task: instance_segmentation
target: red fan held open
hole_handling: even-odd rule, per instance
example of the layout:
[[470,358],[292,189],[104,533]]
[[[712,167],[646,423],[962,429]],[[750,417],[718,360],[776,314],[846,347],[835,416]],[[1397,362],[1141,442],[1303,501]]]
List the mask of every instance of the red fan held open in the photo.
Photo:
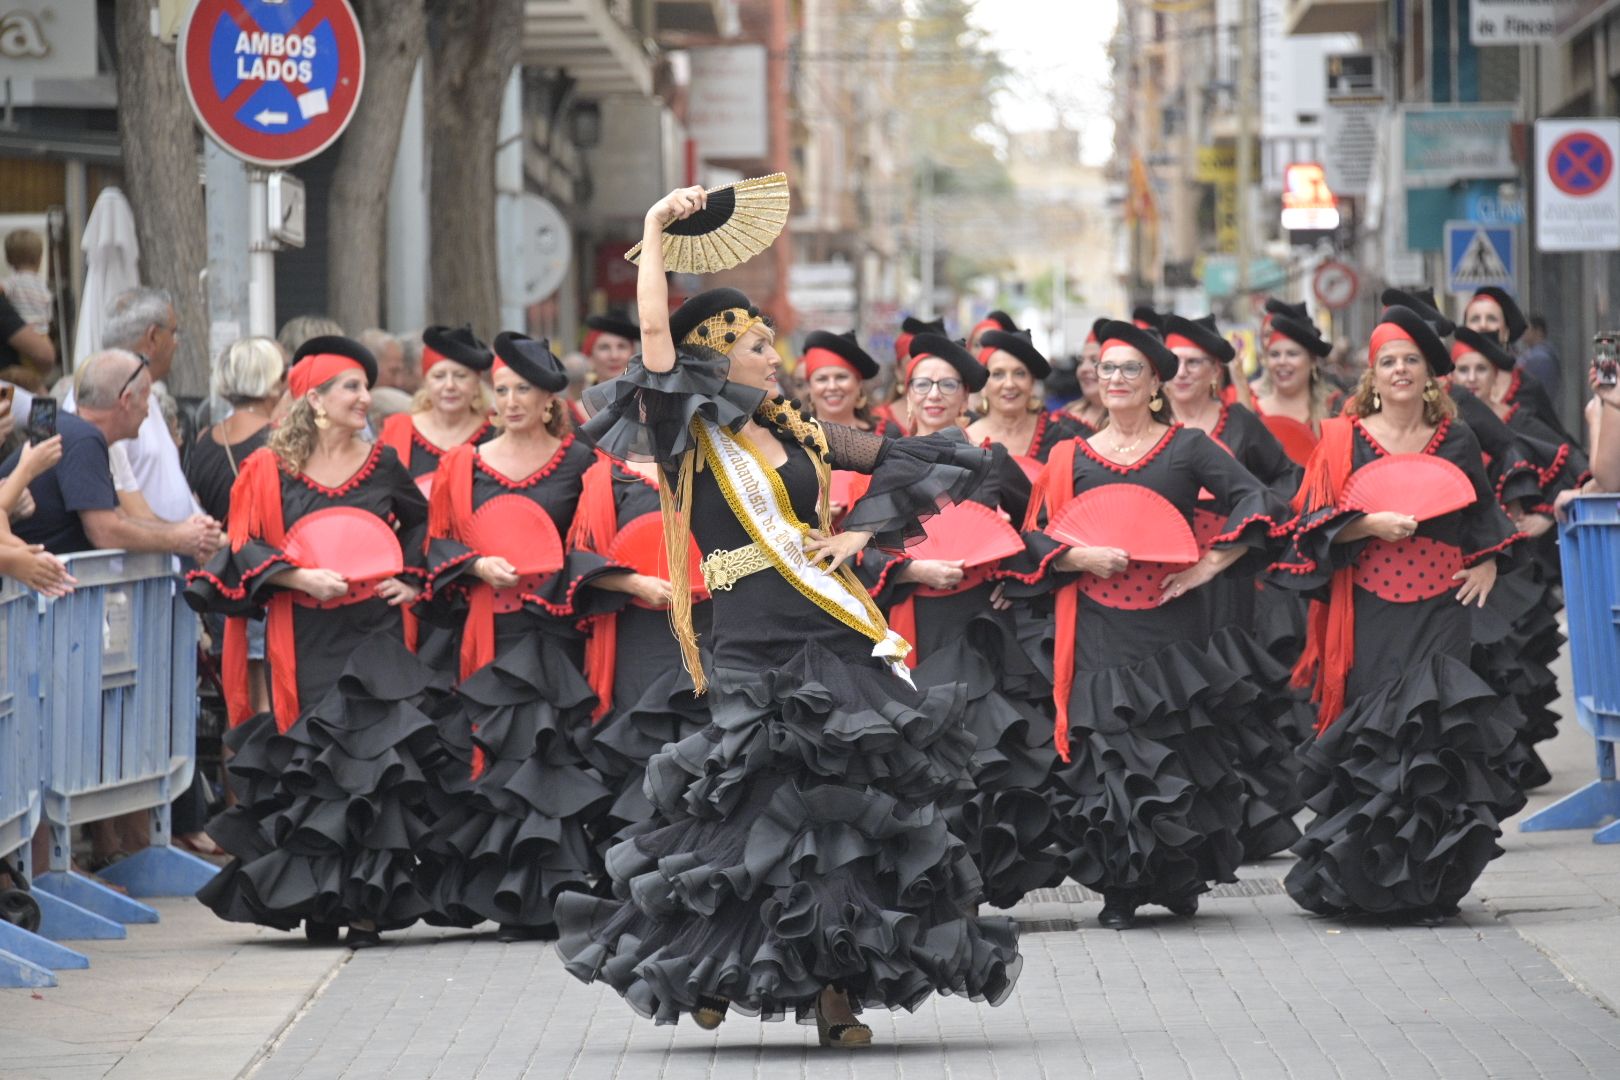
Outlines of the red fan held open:
[[1281,445],[1286,455],[1297,464],[1303,465],[1307,463],[1319,440],[1309,425],[1288,417],[1267,415],[1261,418],[1264,424]]
[[504,558],[520,576],[553,574],[564,565],[564,552],[561,538],[549,514],[537,503],[521,495],[502,495],[491,499],[473,512],[466,541],[482,555]]
[[[614,562],[629,566],[638,573],[667,580],[670,576],[668,560],[665,554],[663,524],[660,514],[655,512],[641,515],[628,523],[616,534],[608,549],[607,557]],[[709,596],[700,568],[701,554],[694,539],[688,538],[688,578],[694,600],[707,600]],[[639,601],[632,601],[639,606],[648,607]]]
[[1396,512],[1424,521],[1462,509],[1473,504],[1477,496],[1472,483],[1461,469],[1445,459],[1426,454],[1400,454],[1383,457],[1357,470],[1351,475],[1341,496],[1343,508],[1370,512]]
[[1051,522],[1044,531],[1055,540],[1075,546],[1116,548],[1125,552],[1132,561],[1190,565],[1199,559],[1199,546],[1190,524],[1171,502],[1154,491],[1131,483],[1104,484],[1076,495]]
[[393,529],[383,520],[358,507],[333,507],[312,513],[300,519],[287,530],[285,552],[303,568],[329,570],[341,575],[352,584],[377,582],[400,573],[404,567],[402,550]]
[[962,561],[964,577],[954,588],[946,590],[918,588],[918,596],[937,596],[954,594],[977,586],[987,579],[992,566],[1001,560],[1023,551],[1024,546],[1020,533],[997,511],[980,503],[965,502],[950,505],[924,522],[925,538],[921,541],[908,547],[904,553],[913,560]]

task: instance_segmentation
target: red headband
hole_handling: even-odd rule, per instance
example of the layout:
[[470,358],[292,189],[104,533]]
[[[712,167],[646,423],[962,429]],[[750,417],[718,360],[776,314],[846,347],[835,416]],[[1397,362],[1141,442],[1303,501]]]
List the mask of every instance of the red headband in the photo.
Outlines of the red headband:
[[969,336],[970,339],[984,332],[991,330],[1000,330],[1004,329],[999,321],[994,319],[986,318],[975,326]]
[[492,362],[491,374],[499,371],[508,369],[510,367],[497,355]]
[[1165,338],[1165,345],[1172,350],[1178,348],[1187,348],[1195,350],[1202,354],[1206,352],[1202,346],[1183,335],[1171,333]]
[[832,350],[820,347],[815,347],[806,351],[803,356],[805,374],[807,378],[822,368],[831,367],[838,367],[853,373],[858,379],[862,377],[860,371],[846,358]]
[[1099,363],[1105,357],[1111,348],[1127,348],[1140,354],[1141,350],[1129,341],[1110,337],[1102,342],[1099,354]]
[[905,366],[906,383],[910,381],[912,373],[921,361],[932,358],[937,359],[939,358],[925,352],[909,358]]
[[589,329],[583,337],[581,348],[582,352],[589,356],[593,351],[595,345],[604,332],[596,329]]
[[1369,347],[1369,367],[1376,362],[1377,355],[1383,346],[1394,341],[1405,341],[1416,346],[1416,341],[1405,329],[1398,324],[1391,322],[1385,322],[1378,325],[1371,336]]
[[1450,351],[1450,355],[1454,365],[1464,356],[1473,353],[1477,352],[1477,350],[1461,341],[1454,341]]
[[424,344],[422,352],[422,372],[424,376],[439,362],[450,359],[432,347]]
[[1505,311],[1499,301],[1493,296],[1488,293],[1476,293],[1465,306],[1465,311],[1476,303],[1482,301],[1490,303],[1497,308],[1499,314],[1505,319]]
[[1085,344],[1099,344],[1097,336],[1094,330],[1088,332],[1087,336],[1085,340]]
[[984,347],[979,350],[977,357],[978,362],[983,366],[988,368],[990,359],[996,352],[1002,351],[994,347]]
[[298,361],[292,368],[288,377],[289,390],[294,397],[301,398],[308,392],[351,369],[364,372],[364,367],[354,358],[340,354],[309,354]]
[[897,361],[904,363],[909,352],[909,347],[914,335],[907,332],[901,332],[896,338],[894,347]]

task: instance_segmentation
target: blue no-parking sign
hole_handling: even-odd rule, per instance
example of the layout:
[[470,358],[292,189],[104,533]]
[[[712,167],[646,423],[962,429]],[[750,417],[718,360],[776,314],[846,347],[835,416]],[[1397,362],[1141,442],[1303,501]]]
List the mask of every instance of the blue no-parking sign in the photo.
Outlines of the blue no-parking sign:
[[1484,286],[1496,286],[1511,290],[1516,287],[1517,229],[1510,225],[1487,225],[1469,221],[1449,221],[1445,223],[1444,250],[1446,259],[1448,291],[1458,294],[1471,293]]
[[182,78],[199,121],[211,137],[236,156],[266,166],[284,166],[305,160],[323,151],[343,132],[357,105],[364,77],[364,50],[358,22],[345,0],[197,0],[181,32],[178,51]]

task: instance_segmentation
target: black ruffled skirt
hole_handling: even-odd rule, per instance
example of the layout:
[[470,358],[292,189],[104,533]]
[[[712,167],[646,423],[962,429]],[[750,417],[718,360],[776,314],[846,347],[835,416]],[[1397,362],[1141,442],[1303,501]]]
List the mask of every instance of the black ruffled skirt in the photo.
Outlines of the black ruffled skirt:
[[1054,886],[1063,879],[1063,863],[1052,848],[1056,841],[1054,811],[1047,795],[1056,760],[1051,719],[1038,703],[1051,700],[1050,672],[1027,653],[1029,631],[1013,611],[996,612],[989,607],[989,585],[952,596],[916,599],[922,661],[913,674],[920,689],[959,683],[966,687],[965,722],[976,743],[971,763],[971,791],[964,800],[948,806],[945,816],[951,832],[965,844],[984,882],[986,900],[997,908],[1011,908],[1031,890]]
[[[553,905],[560,893],[590,888],[601,867],[587,829],[613,796],[583,755],[595,696],[571,657],[567,644],[536,627],[524,633],[502,633],[495,659],[460,683],[453,706],[439,720],[448,763],[434,776],[432,854],[423,860],[422,886],[434,910],[431,922],[469,927],[485,920],[545,932],[555,924]],[[475,747],[484,754],[484,769],[476,779],[471,776]]]
[[1551,775],[1533,745],[1557,735],[1558,714],[1553,707],[1560,693],[1552,666],[1565,639],[1558,625],[1556,595],[1546,586],[1538,563],[1526,562],[1500,572],[1485,608],[1470,608],[1473,625],[1473,647],[1470,664],[1496,693],[1514,698],[1522,718],[1517,738],[1523,752],[1511,780],[1526,791],[1549,783]]
[[880,663],[841,658],[812,638],[790,662],[763,670],[716,669],[711,680],[712,724],[652,758],[647,789],[660,815],[658,826],[613,848],[607,859],[614,899],[569,894],[558,899],[559,945],[567,970],[584,981],[607,981],[639,1014],[671,1024],[708,996],[726,998],[738,1012],[770,1018],[811,1015],[819,990],[836,983],[856,1007],[916,1008],[932,993],[954,993],[998,1003],[1008,995],[1021,965],[1013,921],[966,914],[983,896],[979,875],[964,845],[951,834],[935,803],[964,789],[973,743],[964,726],[965,689],[958,683],[912,692]]
[[617,615],[617,664],[612,711],[593,727],[587,751],[591,763],[614,795],[593,828],[594,841],[602,855],[616,843],[645,830],[656,812],[644,789],[648,762],[667,746],[696,734],[710,723],[708,698],[696,696],[691,676],[686,672],[666,612],[629,607]]
[[1244,786],[1228,757],[1219,719],[1254,706],[1257,692],[1243,671],[1206,645],[1180,640],[1135,663],[1076,672],[1069,703],[1071,761],[1056,768],[1053,795],[1060,845],[1071,878],[1093,890],[1130,892],[1138,902],[1176,903],[1205,892],[1212,882],[1233,882],[1243,851],[1239,833],[1244,821]]
[[1348,702],[1344,712],[1304,753],[1302,780],[1309,807],[1317,814],[1294,849],[1299,859],[1286,878],[1287,891],[1303,908],[1320,914],[1365,913],[1390,914],[1428,909],[1451,913],[1490,860],[1499,855],[1500,821],[1521,809],[1526,798],[1507,778],[1519,721],[1513,699],[1499,696],[1460,660],[1443,653],[1432,655]]
[[239,804],[210,821],[207,831],[234,858],[197,895],[222,918],[291,930],[306,921],[341,924],[371,919],[380,930],[407,926],[431,911],[416,882],[416,854],[428,843],[428,772],[437,768],[440,751],[434,722],[424,710],[441,691],[440,681],[390,634],[377,634],[352,651],[341,678],[282,735],[271,714],[261,714],[231,730],[225,739],[235,755],[227,765]]

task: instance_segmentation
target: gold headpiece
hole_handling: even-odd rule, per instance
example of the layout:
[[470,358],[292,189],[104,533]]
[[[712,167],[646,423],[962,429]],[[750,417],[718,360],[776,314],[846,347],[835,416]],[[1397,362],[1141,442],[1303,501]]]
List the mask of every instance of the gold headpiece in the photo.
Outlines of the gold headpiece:
[[682,344],[708,346],[727,356],[734,345],[751,329],[764,321],[762,316],[754,314],[743,308],[732,308],[717,313],[702,321],[682,339]]

